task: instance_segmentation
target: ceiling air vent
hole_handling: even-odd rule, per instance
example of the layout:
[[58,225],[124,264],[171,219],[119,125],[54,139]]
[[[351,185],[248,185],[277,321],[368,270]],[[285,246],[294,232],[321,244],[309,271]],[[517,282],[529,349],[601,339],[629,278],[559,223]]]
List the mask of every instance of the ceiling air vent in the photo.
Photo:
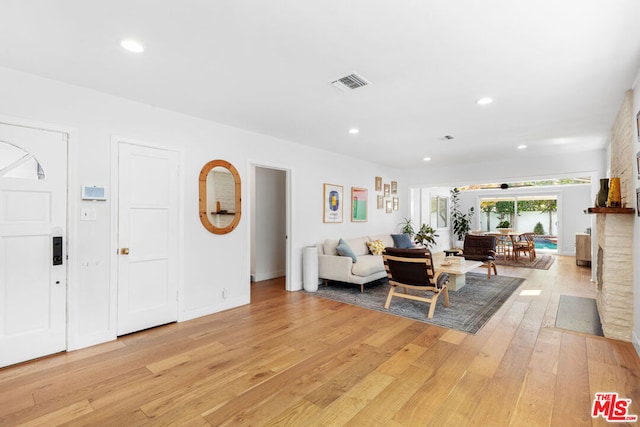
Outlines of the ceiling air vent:
[[354,72],[351,74],[331,82],[333,86],[345,92],[348,92],[364,86],[372,84],[363,77]]

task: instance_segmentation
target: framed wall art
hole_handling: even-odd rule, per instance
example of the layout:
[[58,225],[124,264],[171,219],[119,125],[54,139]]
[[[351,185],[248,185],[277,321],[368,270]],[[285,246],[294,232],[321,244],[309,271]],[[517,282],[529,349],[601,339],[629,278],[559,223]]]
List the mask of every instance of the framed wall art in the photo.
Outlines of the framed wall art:
[[382,177],[378,176],[376,176],[375,179],[375,191],[378,192],[382,191]]
[[640,110],[639,110],[636,116],[637,134],[638,142],[640,142]]
[[392,213],[392,202],[391,200],[387,200],[385,201],[386,205],[386,213]]
[[338,185],[330,184],[325,183],[323,187],[323,223],[343,223],[343,207],[344,203],[343,198],[343,187]]
[[636,189],[636,212],[639,217],[640,215],[640,188]]
[[393,201],[392,209],[395,211],[399,210],[399,198],[397,197],[393,197],[392,201]]
[[377,195],[377,209],[381,209],[380,210],[384,209],[384,196],[381,195]]
[[351,202],[352,206],[351,213],[351,222],[362,222],[367,221],[368,195],[368,190],[364,188],[360,188],[352,187],[351,192]]
[[640,179],[640,153],[639,151],[636,155],[637,171],[637,178]]
[[390,196],[390,185],[388,184],[384,184],[384,196],[385,198]]
[[395,181],[391,181],[391,194],[397,194],[397,182]]

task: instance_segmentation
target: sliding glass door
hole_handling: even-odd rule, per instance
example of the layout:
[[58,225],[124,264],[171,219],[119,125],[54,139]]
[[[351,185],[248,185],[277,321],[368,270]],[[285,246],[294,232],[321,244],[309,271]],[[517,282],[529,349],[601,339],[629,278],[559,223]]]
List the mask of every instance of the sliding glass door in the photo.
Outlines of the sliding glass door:
[[510,228],[519,233],[533,232],[536,236],[536,248],[540,249],[557,250],[557,197],[553,195],[538,195],[534,196],[523,196],[499,198],[480,198],[479,220],[480,230],[487,232],[496,232],[498,228]]

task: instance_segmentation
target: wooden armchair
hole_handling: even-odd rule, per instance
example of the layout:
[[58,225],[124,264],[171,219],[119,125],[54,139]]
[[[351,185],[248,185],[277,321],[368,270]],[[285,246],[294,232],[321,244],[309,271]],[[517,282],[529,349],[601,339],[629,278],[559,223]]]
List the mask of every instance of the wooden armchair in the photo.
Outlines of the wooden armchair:
[[488,272],[488,278],[490,278],[492,268],[496,276],[497,274],[497,270],[495,262],[496,252],[496,236],[490,235],[479,236],[475,235],[466,235],[464,242],[463,251],[460,255],[469,260],[479,261],[483,262],[483,267],[487,268]]
[[530,262],[534,260],[536,256],[535,247],[535,242],[534,233],[523,233],[518,236],[518,240],[514,240],[513,244],[513,248],[515,255],[516,261],[517,261],[519,254],[528,255]]
[[[391,287],[384,308],[388,310],[393,296],[430,303],[427,318],[432,319],[439,294],[444,294],[444,305],[449,307],[448,284],[449,274],[435,271],[431,253],[428,249],[402,249],[387,247],[382,255]],[[428,292],[429,296],[420,296],[406,293],[408,289]],[[404,293],[397,293],[397,287],[403,288]]]

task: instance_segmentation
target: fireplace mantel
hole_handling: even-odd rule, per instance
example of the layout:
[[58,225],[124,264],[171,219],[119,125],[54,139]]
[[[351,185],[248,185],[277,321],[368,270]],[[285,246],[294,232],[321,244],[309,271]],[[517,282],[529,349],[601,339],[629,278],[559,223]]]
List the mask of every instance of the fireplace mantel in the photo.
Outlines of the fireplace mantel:
[[587,212],[590,214],[634,214],[636,209],[632,208],[619,208],[597,207],[591,207],[593,208],[588,208]]

